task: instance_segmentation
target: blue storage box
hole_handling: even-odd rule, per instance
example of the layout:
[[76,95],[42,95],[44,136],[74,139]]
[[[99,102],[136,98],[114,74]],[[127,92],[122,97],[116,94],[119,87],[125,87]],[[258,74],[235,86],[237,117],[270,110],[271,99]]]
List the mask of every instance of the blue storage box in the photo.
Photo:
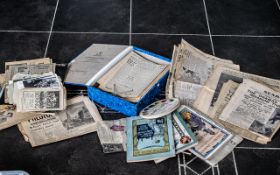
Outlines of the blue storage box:
[[[113,45],[103,45],[109,48],[117,48],[119,53],[113,53],[114,57],[103,67],[93,75],[87,78],[83,83],[77,82],[66,81],[65,84],[83,86],[88,86],[88,94],[89,98],[95,102],[100,104],[106,107],[120,112],[128,116],[137,116],[142,109],[148,105],[155,101],[155,99],[165,88],[166,83],[168,76],[168,72],[160,78],[158,82],[154,84],[146,94],[136,103],[131,102],[118,96],[112,94],[108,92],[102,90],[94,86],[95,82],[105,73],[109,70],[132,50],[144,55],[153,57],[153,59],[160,59],[168,64],[171,60],[167,58],[145,50],[133,46]],[[101,45],[95,44],[95,46],[93,45],[84,52],[77,57],[74,61],[79,59],[82,60],[83,55],[90,55],[86,51],[91,49],[91,53],[95,48],[102,49]],[[69,79],[72,77],[68,78]],[[105,56],[105,52],[104,53]]]

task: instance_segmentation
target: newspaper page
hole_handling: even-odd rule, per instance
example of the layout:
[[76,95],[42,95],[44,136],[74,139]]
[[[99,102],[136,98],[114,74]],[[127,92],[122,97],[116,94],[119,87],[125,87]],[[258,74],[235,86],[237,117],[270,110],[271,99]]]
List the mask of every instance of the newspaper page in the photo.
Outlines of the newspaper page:
[[223,65],[226,67],[230,67],[230,68],[239,70],[239,65],[234,65],[236,64],[221,61],[221,59],[211,59],[204,54],[205,53],[198,52],[190,46],[187,42],[183,40],[181,44],[180,56],[178,58],[176,66],[175,79],[178,80],[184,81],[197,84],[204,85],[207,80],[209,76],[212,72],[216,64]]
[[204,113],[209,114],[209,113],[212,109],[220,93],[223,83],[228,82],[226,81],[231,80],[237,83],[242,83],[243,79],[250,79],[267,85],[273,89],[277,91],[280,91],[280,81],[278,80],[268,78],[256,75],[238,71],[239,70],[235,70],[225,67],[218,66],[214,71],[212,75],[210,76],[205,85],[201,90],[198,96],[193,105],[195,108]]
[[16,107],[13,105],[0,105],[0,130],[2,130],[17,124],[21,122],[32,118],[33,116],[34,118],[35,113],[30,113],[32,112],[26,113],[17,113],[15,110]]
[[78,96],[67,101],[67,106],[66,110],[55,113],[38,114],[34,118],[27,121],[21,122],[18,126],[21,132],[25,138],[33,147],[46,144],[52,143],[78,136],[97,131],[97,123],[102,120],[100,115],[94,103],[90,101],[88,97]]
[[271,139],[280,126],[279,115],[280,117],[280,93],[275,91],[268,87],[264,85],[254,81],[248,79],[244,79],[242,84],[240,84],[238,88],[225,108],[219,118],[219,119],[232,124],[239,127],[250,131],[265,137]]
[[[229,67],[233,69],[239,70],[239,65],[234,65],[231,61],[218,58],[207,54],[195,48],[184,40],[183,39],[179,47],[174,47],[173,60],[170,77],[167,85],[168,97],[171,98],[173,97],[180,98],[181,104],[190,105],[191,107],[202,87],[206,82],[209,77],[212,73],[215,67],[222,66]],[[188,86],[187,89],[181,87],[183,86]]]
[[42,74],[46,73],[51,72],[55,73],[55,64],[53,63],[51,64],[37,64],[27,65],[23,64],[17,65],[10,65],[8,70],[5,71],[5,75],[7,80],[12,80],[13,76],[18,73],[25,74]]
[[5,62],[5,72],[10,70],[10,67],[13,66],[21,66],[28,65],[43,64],[50,64],[52,63],[52,59],[48,58],[39,58],[37,59],[23,60],[19,61]]
[[105,120],[101,122],[97,125],[97,133],[102,146],[103,150],[104,153],[108,153],[121,152],[126,151],[126,142],[127,144],[126,137],[126,118],[122,118],[124,119],[114,120]]
[[92,45],[79,55],[73,60],[69,63],[68,70],[66,74],[64,82],[84,85],[99,71],[105,66],[122,51],[128,47],[129,46],[122,45],[118,45],[98,44],[92,44]]
[[174,97],[179,99],[180,100],[180,104],[189,104],[189,105],[193,104],[193,103],[197,97],[198,92],[199,93],[203,86],[201,85],[187,82],[181,81],[179,81],[179,80],[175,82],[174,91]]
[[190,126],[196,137],[198,141],[198,144],[194,147],[188,150],[191,152],[202,159],[208,159],[211,157],[221,148],[231,139],[233,135],[228,131],[211,120],[205,116],[189,107],[182,105],[178,110],[178,111],[183,118]]
[[238,144],[242,142],[243,138],[237,135],[234,135],[232,139],[228,142],[221,148],[210,158],[205,160],[205,162],[212,166],[214,166],[216,165],[228,155],[229,155]]
[[235,92],[239,85],[239,84],[229,80],[229,81],[223,84],[221,91],[217,100],[214,105],[213,109],[210,113],[210,115],[213,119],[213,120],[222,125],[227,129],[232,132],[245,138],[249,140],[263,144],[266,144],[268,141],[268,139],[262,137],[252,132],[229,123],[219,119],[219,117],[224,109],[226,107],[230,100],[232,96]]
[[61,110],[65,109],[65,100],[64,89],[58,77],[54,74],[46,74],[41,76],[20,81],[14,82],[13,95],[13,101],[17,106],[17,112],[42,111],[52,111]]
[[224,83],[221,89],[221,91],[218,97],[216,102],[214,104],[214,108],[213,106],[212,111],[209,112],[209,116],[212,118],[214,118],[218,119],[218,118],[221,114],[224,108],[225,108],[232,96],[238,88],[239,84],[231,80],[227,81],[229,82]]
[[136,102],[147,89],[152,83],[155,79],[160,78],[163,73],[168,71],[168,64],[162,64],[158,63],[153,60],[146,59],[137,53],[132,51],[115,66],[100,79],[99,78],[98,83],[100,84],[99,88],[101,89],[120,96],[131,100],[135,98]]

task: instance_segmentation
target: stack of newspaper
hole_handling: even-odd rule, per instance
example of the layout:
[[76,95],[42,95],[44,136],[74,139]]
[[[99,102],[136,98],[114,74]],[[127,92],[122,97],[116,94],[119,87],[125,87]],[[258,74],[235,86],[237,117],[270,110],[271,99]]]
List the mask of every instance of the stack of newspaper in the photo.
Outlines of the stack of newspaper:
[[207,115],[215,121],[233,133],[247,139],[260,143],[265,144],[271,140],[273,136],[280,126],[279,92],[280,90],[280,81],[239,71],[239,66],[232,63],[232,61],[219,58],[206,54],[190,45],[184,39],[179,46],[174,46],[171,73],[168,80],[166,92],[168,98],[175,97],[180,99],[181,103],[189,105]]
[[16,105],[17,112],[44,111],[54,111],[61,110],[65,109],[66,105],[66,95],[65,90],[61,81],[59,77],[55,73],[55,66],[49,58],[39,59],[22,61],[8,62],[5,65],[5,76],[8,81],[6,98],[5,102],[11,104]]
[[30,142],[32,146],[37,146],[54,142],[96,131],[96,123],[101,120],[99,113],[94,103],[90,101],[88,97],[80,96],[70,99],[66,101],[66,91],[61,82],[61,79],[55,73],[55,65],[50,58],[43,58],[37,59],[9,62],[5,62],[5,74],[0,74],[1,95],[5,88],[5,102],[11,105],[0,105],[0,130],[7,128],[16,124],[23,135],[26,141]]

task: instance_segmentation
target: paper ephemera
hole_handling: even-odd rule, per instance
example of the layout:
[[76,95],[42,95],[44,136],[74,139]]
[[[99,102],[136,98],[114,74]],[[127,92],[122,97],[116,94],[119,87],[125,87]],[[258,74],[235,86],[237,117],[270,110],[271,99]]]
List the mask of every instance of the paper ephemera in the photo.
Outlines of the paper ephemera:
[[67,101],[67,106],[66,110],[55,113],[36,114],[34,118],[27,121],[21,122],[18,126],[21,132],[25,138],[33,147],[37,146],[51,143],[82,135],[93,132],[97,130],[97,122],[102,120],[100,115],[94,103],[90,101],[88,97],[80,96],[71,99]]
[[167,72],[169,67],[168,64],[161,64],[150,59],[146,58],[134,51],[132,51],[127,55],[116,65],[100,79],[98,80],[99,88],[103,90],[127,99],[128,100],[134,102],[138,101],[155,83],[163,75]]
[[173,133],[172,123],[170,115],[164,117],[153,119],[145,119],[138,117],[131,117],[127,119],[127,162],[135,162],[153,160],[164,158],[173,157],[175,156],[175,151]]
[[10,127],[17,124],[21,122],[32,118],[33,116],[34,118],[35,113],[30,112],[28,113],[17,113],[15,110],[15,106],[13,105],[0,105],[0,130]]
[[223,83],[228,82],[226,81],[231,80],[237,83],[242,83],[243,79],[250,79],[267,85],[273,89],[277,91],[280,91],[280,81],[252,74],[242,72],[224,67],[219,66],[215,69],[213,73],[207,81],[206,85],[205,86],[200,92],[198,96],[193,105],[195,108],[202,112],[207,114],[211,113],[211,111],[220,93]]
[[217,124],[213,121],[206,117],[189,107],[182,105],[178,110],[178,111],[183,118],[190,126],[196,137],[198,141],[198,144],[194,147],[188,150],[197,156],[203,159],[208,159],[212,156],[221,148],[231,139],[233,135],[228,131],[222,127]]
[[[191,130],[190,126],[185,122],[180,114],[176,111],[172,114],[172,117],[173,131],[175,146],[176,154],[187,150],[194,146],[198,143],[196,138]],[[163,158],[165,159],[161,159],[155,160],[155,163],[159,163],[167,159],[168,158]]]
[[280,93],[277,92],[266,86],[256,82],[248,79],[244,79],[242,84],[240,84],[238,88],[221,114],[219,119],[231,124],[255,133],[270,141],[272,137],[279,128],[280,126],[279,115],[280,117]]
[[168,93],[167,94],[169,98],[173,97],[180,98],[181,104],[192,105],[200,91],[205,84],[207,80],[217,66],[221,66],[228,67],[234,69],[239,70],[239,65],[235,65],[230,61],[215,57],[205,53],[195,48],[185,41],[183,39],[181,43],[178,47],[174,46],[172,61],[172,66],[171,71],[168,82],[167,89]]
[[100,141],[103,148],[103,152],[105,153],[109,153],[120,152],[126,151],[126,145],[127,141],[126,136],[126,118],[122,118],[124,119],[114,120],[105,120],[98,123],[97,128],[97,133]]
[[22,80],[12,82],[12,87],[9,89],[8,96],[12,96],[12,103],[17,105],[17,112],[41,111],[53,111],[62,110],[66,108],[65,100],[66,96],[65,95],[65,90],[62,84],[56,74],[50,73],[46,73],[48,74],[44,74],[37,76],[32,76],[32,78],[26,78]]

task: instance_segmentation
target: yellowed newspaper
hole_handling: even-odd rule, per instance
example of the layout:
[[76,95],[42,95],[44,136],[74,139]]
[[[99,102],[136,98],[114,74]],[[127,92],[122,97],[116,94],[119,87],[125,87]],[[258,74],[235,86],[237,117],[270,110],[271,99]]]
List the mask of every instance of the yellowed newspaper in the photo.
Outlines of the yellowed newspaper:
[[222,112],[229,102],[232,96],[235,92],[239,85],[239,84],[229,80],[229,81],[223,84],[221,91],[217,100],[214,105],[213,109],[210,113],[210,115],[213,119],[214,120],[222,125],[227,129],[236,134],[240,135],[244,138],[249,140],[263,144],[265,144],[269,141],[267,139],[255,134],[255,133],[252,132],[229,123],[219,119],[220,116]]
[[218,66],[214,71],[212,75],[210,76],[205,85],[200,92],[198,96],[193,105],[194,107],[195,108],[204,113],[209,114],[214,106],[214,104],[216,101],[220,93],[223,83],[228,82],[226,81],[231,80],[237,83],[242,83],[243,79],[249,79],[268,85],[273,89],[277,91],[280,91],[280,81],[278,80],[268,78],[256,75],[238,71],[239,70],[234,70],[226,67]]
[[213,71],[217,66],[222,66],[229,67],[233,69],[239,70],[239,65],[232,64],[232,61],[226,60],[212,56],[201,51],[194,47],[185,41],[183,39],[181,43],[178,47],[174,46],[174,51],[173,51],[171,72],[169,76],[169,79],[167,83],[167,91],[168,98],[176,97],[180,99],[181,104],[189,105],[191,106],[196,99],[202,88]]
[[30,142],[32,147],[51,143],[56,142],[78,136],[97,131],[97,123],[102,120],[100,115],[94,103],[90,101],[88,97],[80,96],[71,99],[67,101],[67,106],[66,110],[55,113],[51,113],[39,114],[33,118],[27,121],[22,122],[18,126],[26,141]]
[[56,74],[52,73],[47,73],[41,75],[23,79],[24,80],[14,81],[10,89],[12,92],[9,96],[11,95],[13,99],[12,101],[17,107],[17,112],[43,111],[53,111],[62,110],[66,108],[64,89],[62,84],[59,78]]
[[104,75],[98,80],[99,88],[103,90],[120,96],[129,100],[130,101],[134,102],[138,101],[147,90],[152,86],[154,81],[159,79],[164,74],[168,71],[169,67],[169,63],[164,63],[156,61],[156,59],[152,60],[142,56],[136,52],[132,51],[127,55],[108,72]]
[[19,113],[15,111],[15,106],[13,105],[0,105],[0,130],[1,130],[5,129],[14,125],[16,125],[21,122],[32,118],[33,116],[34,118],[35,113],[30,112],[28,113]]
[[[275,91],[268,87],[262,84],[248,79],[244,79],[242,84],[239,85],[239,86],[219,117],[219,119],[225,122],[243,129],[254,134],[259,137],[261,141],[270,141],[273,136],[280,127],[280,93]],[[242,132],[238,134],[242,136]]]

